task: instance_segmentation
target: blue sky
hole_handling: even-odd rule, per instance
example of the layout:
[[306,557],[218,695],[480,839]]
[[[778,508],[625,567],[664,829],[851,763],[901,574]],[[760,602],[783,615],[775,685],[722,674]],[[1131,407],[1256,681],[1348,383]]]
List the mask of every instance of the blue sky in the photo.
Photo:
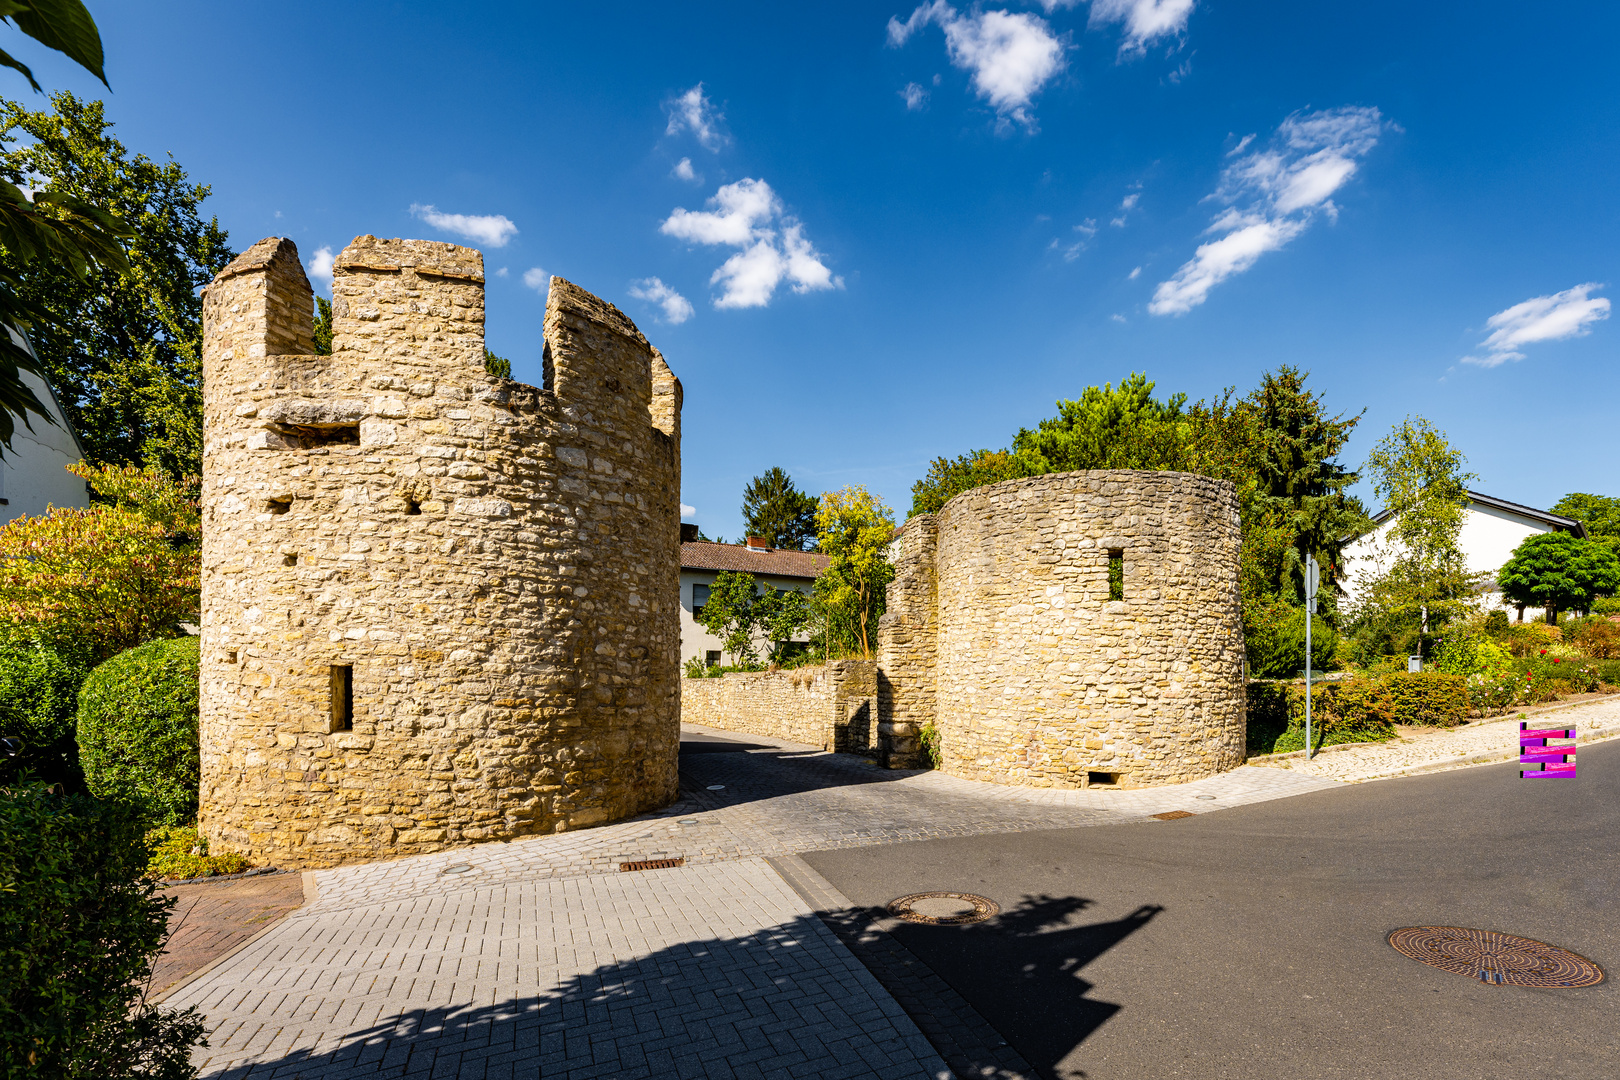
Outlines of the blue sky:
[[[1544,507],[1571,490],[1620,495],[1612,466],[1618,324],[1607,320],[1620,249],[1613,185],[1620,161],[1616,4],[1382,3],[1331,5],[1233,0],[1061,0],[1000,4],[692,4],[88,3],[104,31],[112,93],[28,43],[16,48],[47,84],[105,98],[119,135],[133,150],[172,155],[214,192],[209,204],[239,249],[268,234],[292,236],[308,261],[362,233],[450,240],[483,248],[489,273],[488,344],[538,382],[542,301],[532,270],[559,274],[623,307],[663,351],[686,388],[683,499],[708,534],[738,535],[741,488],[752,475],[781,464],[810,492],[864,482],[904,515],[911,485],[934,456],[1001,445],[1085,387],[1138,371],[1196,400],[1287,362],[1307,368],[1335,411],[1367,412],[1348,457],[1356,464],[1391,423],[1418,412],[1448,431],[1491,494]],[[19,77],[5,74],[6,96],[31,98]]]

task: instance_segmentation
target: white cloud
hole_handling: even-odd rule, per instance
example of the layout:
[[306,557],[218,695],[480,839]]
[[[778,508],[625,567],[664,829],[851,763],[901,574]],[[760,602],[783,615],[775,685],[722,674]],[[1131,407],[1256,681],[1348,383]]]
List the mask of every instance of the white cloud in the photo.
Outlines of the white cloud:
[[1060,251],[1065,262],[1074,262],[1087,247],[1098,231],[1095,219],[1086,219],[1083,223],[1073,226],[1073,232],[1078,235],[1071,241],[1065,245],[1061,239],[1053,239],[1048,249]]
[[915,33],[930,24],[937,24],[945,34],[948,54],[954,66],[971,72],[976,93],[991,104],[1003,121],[1013,120],[1033,130],[1035,123],[1028,110],[1035,96],[1063,67],[1063,46],[1045,21],[1034,15],[1001,10],[973,11],[963,16],[942,0],[917,7],[904,23],[891,16],[886,28],[890,47],[901,47]]
[[[1112,23],[1121,23],[1126,33],[1119,50],[1122,55],[1140,55],[1158,38],[1184,35],[1195,0],[1092,0],[1089,23],[1093,28]],[[1056,6],[1069,6],[1058,1],[1041,0],[1049,12]]]
[[1140,265],[1131,271],[1128,276],[1127,280],[1136,280],[1140,275],[1143,268]]
[[679,179],[690,182],[701,182],[702,178],[694,169],[689,157],[683,157],[675,166],[672,171],[672,175]]
[[657,277],[651,277],[632,283],[629,289],[630,295],[638,299],[657,304],[662,308],[665,321],[671,324],[680,324],[694,315],[693,305],[685,298]]
[[[1228,204],[1206,231],[1220,237],[1199,246],[1191,259],[1157,287],[1148,310],[1157,315],[1181,315],[1204,302],[1213,286],[1250,268],[1262,254],[1279,249],[1303,232],[1321,214],[1335,219],[1339,210],[1330,198],[1356,174],[1360,160],[1375,146],[1385,124],[1380,112],[1372,107],[1345,107],[1306,114],[1297,112],[1283,121],[1266,147],[1237,158],[1225,170],[1212,199]],[[1248,147],[1253,137],[1243,139],[1229,157]]]
[[1488,367],[1495,367],[1509,360],[1518,360],[1524,357],[1521,347],[1529,344],[1585,336],[1591,332],[1591,324],[1609,318],[1611,304],[1607,298],[1593,298],[1588,295],[1602,285],[1587,283],[1551,295],[1536,297],[1508,308],[1490,317],[1485,325],[1492,333],[1480,344],[1484,355],[1463,357],[1463,362]]
[[1120,205],[1118,216],[1111,219],[1110,225],[1117,227],[1123,227],[1127,222],[1128,213],[1140,202],[1140,192],[1132,192],[1124,197]]
[[683,519],[694,516],[696,512],[695,508],[682,502],[680,505],[680,515]]
[[319,247],[306,265],[310,277],[330,283],[333,277],[335,254],[330,246]]
[[541,267],[534,267],[525,271],[522,277],[522,281],[525,286],[543,295],[549,292],[550,277]]
[[471,215],[442,213],[431,204],[413,204],[410,208],[411,213],[435,228],[467,238],[491,247],[504,247],[519,231],[513,222],[503,215]]
[[1126,323],[1127,321],[1126,317],[1121,314],[1114,314],[1110,316],[1111,320],[1115,321],[1122,324]]
[[768,304],[777,286],[786,280],[797,293],[843,287],[842,279],[833,275],[805,236],[800,221],[784,213],[781,201],[765,181],[748,178],[721,187],[707,203],[709,209],[696,212],[677,207],[659,229],[663,234],[700,244],[742,248],[712,274],[710,283],[722,286],[721,295],[714,301],[717,308],[759,307]]
[[729,140],[721,127],[724,117],[703,92],[703,85],[701,82],[665,104],[668,115],[666,134],[672,136],[690,130],[701,146],[716,152]]
[[509,276],[509,270],[505,266],[496,271],[495,276],[499,278],[505,278]]
[[910,82],[899,93],[909,111],[920,111],[926,104],[930,93],[916,82]]

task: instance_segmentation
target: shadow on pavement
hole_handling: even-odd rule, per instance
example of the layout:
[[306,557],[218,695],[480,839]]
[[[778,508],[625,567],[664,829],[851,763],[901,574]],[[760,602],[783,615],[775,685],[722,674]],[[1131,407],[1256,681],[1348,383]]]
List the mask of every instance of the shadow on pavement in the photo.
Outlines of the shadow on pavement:
[[[897,1007],[864,991],[883,992],[855,979],[850,958],[811,914],[738,937],[685,942],[567,979],[551,990],[491,1005],[468,1004],[387,1012],[376,1024],[355,1027],[338,1040],[220,1068],[230,1049],[216,1049],[207,1070],[211,1080],[243,1080],[270,1076],[317,1080],[370,1076],[600,1078],[644,1078],[732,1076],[929,1076],[917,1053],[931,1054]],[[344,1013],[367,1015],[367,994],[345,995]],[[281,1019],[277,1024],[290,1035],[298,1026]],[[489,991],[467,986],[466,994],[488,997]]]
[[1069,1080],[1085,1075],[1072,1067],[1060,1070],[1059,1064],[1120,1009],[1119,1005],[1086,997],[1094,985],[1080,976],[1080,970],[1151,921],[1165,908],[1149,903],[1116,920],[1075,925],[1072,917],[1093,905],[1093,901],[1081,897],[1029,896],[991,921],[964,926],[940,926],[900,922],[888,931],[975,1007],[982,1017],[1010,1042],[1042,1077]]
[[[689,800],[706,809],[840,787],[888,783],[916,775],[918,770],[883,770],[860,755],[809,750],[791,750],[692,733],[682,733],[679,766],[683,802]],[[721,790],[709,790],[717,784]]]

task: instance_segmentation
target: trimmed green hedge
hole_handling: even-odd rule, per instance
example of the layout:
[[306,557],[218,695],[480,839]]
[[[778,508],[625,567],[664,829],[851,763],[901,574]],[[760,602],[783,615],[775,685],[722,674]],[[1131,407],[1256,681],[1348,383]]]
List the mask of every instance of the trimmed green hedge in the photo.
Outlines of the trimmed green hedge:
[[79,690],[96,662],[89,648],[29,629],[0,627],[0,736],[21,740],[21,748],[15,757],[0,756],[0,785],[9,786],[30,778],[80,791],[84,790],[75,737],[75,724]]
[[[1435,672],[1422,672],[1318,682],[1312,686],[1312,739],[1314,747],[1390,739],[1395,736],[1393,724],[1421,724],[1452,727],[1467,718],[1471,698],[1467,678]],[[1248,686],[1248,755],[1304,750],[1304,682],[1251,682]]]
[[199,688],[199,643],[195,636],[151,642],[118,654],[95,669],[85,683],[79,697],[78,742],[87,785],[95,796],[126,801],[140,808],[148,825],[180,824],[194,819],[197,811],[200,770],[198,734]]
[[202,1040],[205,1024],[195,1009],[180,1013],[146,1005],[143,986],[167,935],[165,915],[174,902],[156,894],[157,884],[144,878],[147,855],[138,814],[131,808],[78,795],[56,794],[39,784],[0,791],[0,1076],[106,1080],[131,1077],[172,1080],[196,1077],[188,1054]]

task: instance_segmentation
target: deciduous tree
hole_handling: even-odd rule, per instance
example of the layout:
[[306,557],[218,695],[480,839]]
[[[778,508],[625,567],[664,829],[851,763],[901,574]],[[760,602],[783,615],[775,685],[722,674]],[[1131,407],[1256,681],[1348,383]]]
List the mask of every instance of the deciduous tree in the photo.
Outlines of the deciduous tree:
[[1497,579],[1505,597],[1512,603],[1546,608],[1548,622],[1556,625],[1558,612],[1569,610],[1587,611],[1595,599],[1613,595],[1620,590],[1620,560],[1606,545],[1565,532],[1535,534],[1523,541],[1500,571]]
[[895,573],[886,556],[894,525],[893,512],[860,484],[822,494],[816,518],[820,551],[832,560],[815,583],[815,597],[825,625],[827,652],[829,656],[857,651],[869,657],[886,600],[884,589]]
[[753,640],[755,629],[754,605],[759,586],[753,574],[737,571],[722,571],[710,587],[709,596],[697,620],[710,632],[719,638],[725,651],[731,655],[733,664],[754,664],[758,659]]

